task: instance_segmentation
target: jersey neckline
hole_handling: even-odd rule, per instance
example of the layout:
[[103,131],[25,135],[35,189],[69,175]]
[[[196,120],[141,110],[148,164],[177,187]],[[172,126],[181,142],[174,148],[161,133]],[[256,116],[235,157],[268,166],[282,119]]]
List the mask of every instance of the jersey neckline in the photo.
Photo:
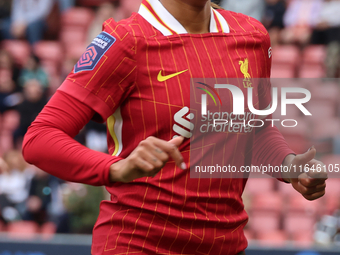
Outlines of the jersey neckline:
[[[138,13],[147,21],[154,27],[161,32],[164,36],[168,36],[176,34],[189,34],[186,30],[170,13],[160,2],[159,0],[143,0],[140,7]],[[210,33],[229,33],[230,29],[228,24],[224,17],[217,11],[212,8],[211,10]]]

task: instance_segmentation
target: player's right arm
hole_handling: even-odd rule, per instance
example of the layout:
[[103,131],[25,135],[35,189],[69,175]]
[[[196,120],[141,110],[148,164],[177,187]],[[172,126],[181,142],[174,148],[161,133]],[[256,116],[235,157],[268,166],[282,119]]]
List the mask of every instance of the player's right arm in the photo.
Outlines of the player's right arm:
[[183,159],[177,147],[182,143],[183,138],[179,137],[168,142],[152,137],[150,137],[140,143],[137,147],[128,157],[124,159],[88,149],[72,138],[82,129],[95,113],[90,107],[83,103],[58,90],[56,93],[31,125],[24,139],[23,148],[23,154],[26,161],[63,180],[88,184],[97,186],[104,185],[109,185],[113,182],[129,182],[142,177],[153,176],[157,174],[169,159],[171,156],[180,167],[183,163]]
[[170,157],[174,159],[178,166],[182,165],[183,159],[176,146],[183,141],[179,138],[170,142],[162,141],[156,138],[149,138],[144,141],[125,159],[94,151],[87,148],[76,142],[73,138],[86,124],[90,119],[105,120],[114,113],[124,99],[128,97],[135,84],[137,65],[135,55],[135,40],[123,26],[117,24],[111,19],[105,23],[103,32],[93,41],[68,77],[30,127],[24,139],[23,148],[23,154],[27,162],[35,165],[53,175],[65,180],[93,185],[109,185],[115,181],[127,182],[142,177],[155,175],[162,167]]

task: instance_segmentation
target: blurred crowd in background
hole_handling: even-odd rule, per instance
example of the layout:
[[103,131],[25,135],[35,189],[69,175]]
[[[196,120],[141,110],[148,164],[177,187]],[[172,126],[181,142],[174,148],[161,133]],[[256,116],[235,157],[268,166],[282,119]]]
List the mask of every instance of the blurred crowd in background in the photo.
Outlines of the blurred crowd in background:
[[[100,200],[108,199],[105,189],[78,184],[64,182],[26,163],[21,154],[22,139],[29,126],[71,70],[92,39],[101,32],[103,22],[112,16],[116,21],[129,17],[132,12],[137,12],[141,1],[137,0],[110,1],[106,0],[0,0],[0,231],[17,232],[55,233],[90,233],[98,213]],[[246,14],[261,21],[267,28],[271,36],[273,51],[273,78],[340,78],[340,0],[225,0],[216,2],[226,9]],[[319,202],[311,203],[301,200],[290,186],[268,179],[255,179],[249,181],[245,196],[245,200],[251,219],[246,233],[249,239],[257,239],[270,244],[281,243],[291,239],[310,246],[314,241],[325,244],[340,241],[338,212],[340,200],[340,182],[334,179],[330,186],[333,194]],[[75,139],[91,149],[106,152],[106,125],[90,122]],[[320,87],[314,87],[314,92],[320,96],[321,104],[326,101],[330,104],[326,111],[330,111],[336,127],[339,123],[339,84],[326,84],[328,93],[320,91]],[[340,153],[337,128],[329,138],[331,132],[327,130],[326,136],[317,141],[324,146],[323,156],[331,162],[340,162],[334,154]],[[294,149],[301,153],[309,143],[305,128],[298,134],[286,134]],[[312,226],[319,221],[315,231]],[[300,138],[307,142],[301,143]]]
[[[23,137],[31,123],[42,109],[48,100],[71,70],[86,47],[101,31],[103,22],[111,17],[117,20],[125,18],[138,9],[139,1],[126,1],[127,6],[116,1],[32,0],[0,0],[0,231],[17,232],[29,232],[52,233],[91,233],[94,224],[99,211],[99,202],[104,199],[109,199],[107,194],[103,188],[92,187],[84,185],[64,182],[26,163],[21,154],[21,146]],[[106,125],[90,122],[75,139],[93,149],[106,152]]]

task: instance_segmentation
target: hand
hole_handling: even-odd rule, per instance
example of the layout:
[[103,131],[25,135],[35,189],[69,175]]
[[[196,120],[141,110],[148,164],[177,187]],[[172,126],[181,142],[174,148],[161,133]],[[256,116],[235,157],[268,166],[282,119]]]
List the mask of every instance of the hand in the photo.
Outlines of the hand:
[[[324,164],[319,161],[314,159],[316,152],[316,150],[313,146],[310,150],[303,154],[297,155],[296,156],[292,155],[287,156],[283,164],[290,167],[290,173],[286,176],[285,180],[287,180],[291,183],[295,190],[302,194],[306,199],[311,201],[317,199],[321,197],[325,194],[326,183],[325,182],[327,178],[327,172]],[[304,169],[304,167],[308,167],[308,171],[301,173],[299,169]],[[296,172],[293,170],[296,169]]]
[[329,23],[325,21],[323,21],[319,22],[316,26],[316,29],[321,30],[325,30],[329,28],[330,28],[330,27]]
[[27,199],[26,206],[28,211],[34,213],[39,212],[37,211],[41,210],[42,206],[42,200],[37,196],[31,196]]
[[5,160],[0,157],[0,174],[4,173],[8,173],[9,171],[9,167],[7,163],[6,164]]
[[168,142],[154,137],[149,137],[145,140],[141,141],[137,148],[125,159],[111,165],[110,170],[110,182],[122,182],[127,183],[139,178],[146,177],[153,177],[162,169],[169,159],[171,157],[175,162],[177,166],[184,170],[188,167],[186,165],[183,161],[183,158],[178,148],[182,143],[184,139],[183,137],[177,137]]
[[11,34],[17,39],[23,38],[25,36],[27,25],[23,23],[14,23],[11,28]]

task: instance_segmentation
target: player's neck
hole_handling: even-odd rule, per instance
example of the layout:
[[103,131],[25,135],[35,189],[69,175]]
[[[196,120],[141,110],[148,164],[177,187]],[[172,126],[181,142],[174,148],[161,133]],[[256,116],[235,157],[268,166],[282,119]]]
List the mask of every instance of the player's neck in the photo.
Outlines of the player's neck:
[[210,0],[159,0],[163,5],[178,21],[186,30],[189,33],[195,34],[208,33],[210,25],[211,11]]

